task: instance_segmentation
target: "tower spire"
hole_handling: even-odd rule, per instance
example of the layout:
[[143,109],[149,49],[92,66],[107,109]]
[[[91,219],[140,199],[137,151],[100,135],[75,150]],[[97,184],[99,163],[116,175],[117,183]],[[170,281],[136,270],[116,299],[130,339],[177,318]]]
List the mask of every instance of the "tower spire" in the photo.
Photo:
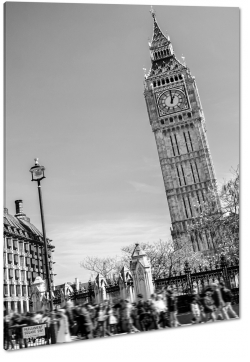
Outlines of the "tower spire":
[[151,58],[153,62],[156,60],[160,58],[166,58],[174,55],[174,53],[173,48],[168,35],[164,35],[159,26],[156,19],[156,15],[154,10],[152,6],[151,7],[150,12],[152,16],[153,20],[153,34],[151,42],[149,42],[149,46],[151,53]]

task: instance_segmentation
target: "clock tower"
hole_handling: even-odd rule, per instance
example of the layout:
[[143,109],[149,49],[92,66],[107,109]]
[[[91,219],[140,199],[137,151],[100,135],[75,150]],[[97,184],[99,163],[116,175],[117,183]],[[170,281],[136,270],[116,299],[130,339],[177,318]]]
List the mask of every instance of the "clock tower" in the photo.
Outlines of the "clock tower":
[[163,34],[156,21],[155,13],[151,10],[153,21],[153,36],[149,44],[151,67],[147,75],[145,73],[144,93],[151,127],[155,137],[172,224],[171,232],[175,247],[180,242],[190,243],[194,251],[204,251],[216,248],[216,242],[214,236],[205,232],[196,233],[190,236],[187,232],[188,226],[201,215],[206,198],[212,191],[215,196],[215,211],[220,210],[220,205],[216,187],[216,179],[205,128],[205,119],[195,79],[184,61],[180,62],[176,57],[169,36]]

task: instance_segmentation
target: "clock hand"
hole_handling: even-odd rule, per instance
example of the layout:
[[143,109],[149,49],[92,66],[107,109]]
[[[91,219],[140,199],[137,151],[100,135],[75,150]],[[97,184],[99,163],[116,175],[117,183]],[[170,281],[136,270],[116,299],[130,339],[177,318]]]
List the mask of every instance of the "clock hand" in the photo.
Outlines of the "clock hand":
[[173,98],[172,93],[170,89],[170,95],[171,99],[170,103],[173,104],[174,96]]

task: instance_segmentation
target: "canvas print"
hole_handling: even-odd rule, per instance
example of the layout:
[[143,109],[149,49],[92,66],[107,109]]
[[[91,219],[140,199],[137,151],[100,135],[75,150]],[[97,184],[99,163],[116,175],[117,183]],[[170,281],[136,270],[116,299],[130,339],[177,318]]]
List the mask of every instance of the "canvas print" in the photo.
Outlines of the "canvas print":
[[230,323],[239,316],[239,8],[81,4],[68,4],[7,2],[4,6],[5,22],[5,185],[3,262],[4,278],[4,350],[9,351],[160,330],[165,333],[184,325],[193,328],[223,322]]

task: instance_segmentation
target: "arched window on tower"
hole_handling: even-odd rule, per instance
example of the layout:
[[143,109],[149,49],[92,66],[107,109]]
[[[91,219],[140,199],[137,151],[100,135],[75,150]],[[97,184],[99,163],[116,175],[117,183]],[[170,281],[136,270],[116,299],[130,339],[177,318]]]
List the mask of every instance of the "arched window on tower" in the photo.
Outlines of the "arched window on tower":
[[176,75],[175,77],[175,81],[178,81],[178,77]]
[[166,83],[169,83],[170,82],[168,78],[166,78]]

